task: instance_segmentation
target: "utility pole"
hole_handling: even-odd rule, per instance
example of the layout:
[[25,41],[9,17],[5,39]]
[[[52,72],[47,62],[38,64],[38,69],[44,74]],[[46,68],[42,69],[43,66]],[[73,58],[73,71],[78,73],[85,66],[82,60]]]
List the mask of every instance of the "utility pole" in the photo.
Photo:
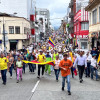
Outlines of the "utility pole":
[[4,52],[6,55],[6,48],[5,37],[5,29],[4,20],[4,16],[3,18],[3,33],[4,45]]

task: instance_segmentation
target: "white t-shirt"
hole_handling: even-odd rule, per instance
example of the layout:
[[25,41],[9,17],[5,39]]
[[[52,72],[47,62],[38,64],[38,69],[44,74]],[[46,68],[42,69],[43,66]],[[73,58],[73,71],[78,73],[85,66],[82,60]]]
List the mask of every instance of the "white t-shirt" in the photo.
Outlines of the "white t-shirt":
[[96,67],[97,61],[96,63],[96,59],[92,58],[91,61],[91,65],[94,67]]

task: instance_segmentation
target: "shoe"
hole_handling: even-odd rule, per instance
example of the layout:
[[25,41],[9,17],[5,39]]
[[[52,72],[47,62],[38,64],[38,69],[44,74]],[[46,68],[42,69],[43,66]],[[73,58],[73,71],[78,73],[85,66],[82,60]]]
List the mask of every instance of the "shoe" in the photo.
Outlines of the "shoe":
[[99,79],[96,79],[96,81],[99,81]]
[[48,75],[51,76],[51,74]]
[[72,92],[68,91],[68,95],[71,95],[71,93]]
[[58,82],[58,80],[55,81]]
[[82,79],[81,78],[80,83],[82,83]]
[[35,72],[32,73],[35,74]]
[[16,83],[19,83],[19,81],[18,79]]
[[12,76],[10,76],[10,79],[12,79]]
[[21,80],[22,82],[22,77]]
[[38,79],[40,79],[40,76],[37,76]]
[[62,91],[64,91],[64,87],[62,87]]

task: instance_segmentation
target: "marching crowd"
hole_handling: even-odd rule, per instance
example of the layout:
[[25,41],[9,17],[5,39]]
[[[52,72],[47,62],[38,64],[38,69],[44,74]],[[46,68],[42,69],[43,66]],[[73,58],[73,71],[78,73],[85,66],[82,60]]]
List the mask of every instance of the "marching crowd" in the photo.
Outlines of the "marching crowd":
[[[42,69],[42,77],[44,77],[44,73],[48,73],[48,75],[51,75],[51,72],[54,71],[55,73],[56,80],[58,83],[59,79],[59,74],[61,71],[62,81],[62,91],[64,91],[65,83],[65,79],[67,79],[67,86],[68,94],[71,95],[70,88],[70,74],[72,74],[72,78],[74,78],[74,70],[75,68],[78,73],[79,71],[79,80],[81,84],[83,81],[83,75],[85,72],[85,77],[90,77],[92,80],[95,72],[96,77],[96,81],[98,81],[98,65],[97,60],[99,56],[100,52],[100,46],[97,52],[95,46],[92,51],[89,51],[85,53],[83,50],[72,51],[70,47],[70,49],[66,48],[66,46],[65,45],[61,45],[58,43],[55,48],[53,48],[45,44],[39,48],[36,47],[36,45],[33,49],[33,45],[28,46],[27,48],[23,48],[23,50],[14,51],[10,51],[6,56],[5,54],[1,52],[0,57],[0,67],[2,80],[4,85],[6,85],[7,80],[6,78],[7,72],[8,70],[11,80],[13,76],[13,70],[15,70],[16,77],[17,81],[18,84],[19,82],[19,80],[23,81],[22,74],[26,74],[25,70],[28,65],[29,67],[29,72],[35,74],[35,70],[37,69],[38,71],[38,73],[37,78],[41,79],[40,75],[41,67]],[[29,63],[27,64],[23,62],[22,61],[22,60],[31,61],[35,60],[36,61],[43,63],[44,62],[51,61],[55,61],[55,66],[47,65],[49,64],[43,65],[39,65],[39,63],[37,68],[36,66],[36,64]]]

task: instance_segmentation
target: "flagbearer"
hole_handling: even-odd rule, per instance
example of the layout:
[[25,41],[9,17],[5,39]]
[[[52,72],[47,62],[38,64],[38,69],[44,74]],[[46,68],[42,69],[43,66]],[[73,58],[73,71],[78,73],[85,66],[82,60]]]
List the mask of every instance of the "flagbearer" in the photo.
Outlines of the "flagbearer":
[[[46,59],[45,55],[44,55],[42,50],[40,50],[40,53],[37,58],[38,62],[41,62],[42,63],[46,61]],[[42,77],[44,75],[45,65],[38,65],[38,77],[36,78],[40,78],[40,70],[42,66]]]
[[[51,75],[51,65],[49,65],[47,64],[45,68],[45,70],[46,74],[48,70],[48,74]],[[49,51],[47,51],[46,60],[46,62],[51,61],[51,56],[49,55]]]
[[64,59],[60,61],[59,67],[61,68],[62,82],[62,91],[64,91],[65,84],[65,80],[67,77],[67,83],[68,95],[71,95],[70,88],[71,88],[70,83],[70,71],[73,64],[71,63],[73,62],[67,59],[68,55],[66,53],[62,56],[64,56]]

